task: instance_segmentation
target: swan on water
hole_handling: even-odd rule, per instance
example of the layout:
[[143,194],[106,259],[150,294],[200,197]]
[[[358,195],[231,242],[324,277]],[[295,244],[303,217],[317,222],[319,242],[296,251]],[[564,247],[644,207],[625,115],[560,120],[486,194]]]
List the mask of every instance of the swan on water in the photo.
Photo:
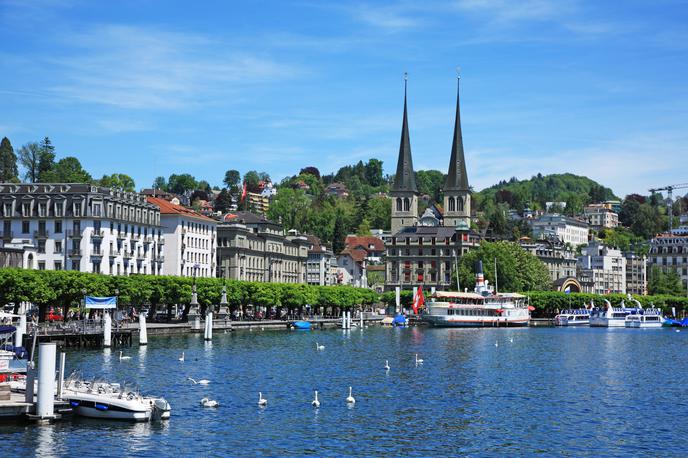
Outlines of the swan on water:
[[391,370],[390,369],[390,367],[388,363],[388,359],[387,361],[386,359],[384,369],[387,371]]
[[323,345],[319,345],[316,341],[316,349],[319,350],[324,350],[325,348],[325,346]]
[[127,360],[131,359],[131,356],[123,356],[123,351],[120,350],[119,353],[119,360]]
[[188,380],[192,381],[195,386],[196,384],[203,385],[207,385],[211,382],[209,381],[211,380],[203,379],[197,381],[194,379],[190,377],[188,377]]
[[513,343],[514,340],[512,336],[509,340],[510,343]]
[[320,402],[318,399],[318,392],[317,389],[314,393],[314,399],[311,404],[312,404],[313,407],[318,408],[320,407]]
[[346,402],[349,404],[353,404],[356,402],[354,397],[352,395],[352,388],[350,385],[349,390],[349,395],[346,399]]
[[201,400],[200,402],[202,406],[208,408],[216,407],[220,404],[215,400],[211,400],[207,397],[202,399]]
[[494,343],[495,347],[498,347],[499,346],[498,341],[495,341],[495,345]]
[[267,399],[263,398],[262,396],[262,392],[259,392],[259,398],[258,405],[262,407],[265,406],[267,406]]
[[419,358],[418,359],[418,354],[416,354],[415,357],[415,361],[416,365],[423,364],[424,360]]
[[185,360],[185,354],[183,351],[181,355],[178,359],[180,362],[184,362]]

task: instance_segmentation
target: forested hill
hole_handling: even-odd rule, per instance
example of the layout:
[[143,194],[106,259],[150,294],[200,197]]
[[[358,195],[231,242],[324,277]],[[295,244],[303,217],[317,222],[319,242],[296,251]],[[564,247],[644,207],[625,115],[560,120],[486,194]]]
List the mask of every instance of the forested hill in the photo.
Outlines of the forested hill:
[[570,208],[580,208],[584,205],[594,202],[602,202],[606,200],[618,199],[610,188],[605,187],[586,177],[568,173],[544,175],[538,174],[527,180],[519,180],[512,178],[508,181],[502,181],[477,193],[474,198],[478,202],[492,201],[498,203],[506,203],[512,208],[520,210],[526,207],[543,209],[546,202],[566,202]]

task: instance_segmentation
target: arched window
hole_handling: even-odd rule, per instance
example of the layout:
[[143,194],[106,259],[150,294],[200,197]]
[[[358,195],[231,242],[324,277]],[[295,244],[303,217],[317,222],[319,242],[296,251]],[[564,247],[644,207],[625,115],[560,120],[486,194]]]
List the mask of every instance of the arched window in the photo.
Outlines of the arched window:
[[401,198],[397,198],[396,201],[396,210],[398,211],[402,211],[402,200]]
[[457,197],[457,205],[458,211],[463,212],[464,210],[464,203],[463,198],[459,197]]
[[409,198],[404,198],[404,211],[408,212],[410,209],[410,202]]
[[448,197],[448,211],[452,212],[455,211],[455,202],[453,197]]

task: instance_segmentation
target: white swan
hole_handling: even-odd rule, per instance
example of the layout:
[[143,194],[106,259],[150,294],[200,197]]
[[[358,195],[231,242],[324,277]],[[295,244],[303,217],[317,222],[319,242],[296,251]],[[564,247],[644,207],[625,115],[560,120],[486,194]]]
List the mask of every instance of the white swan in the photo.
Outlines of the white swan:
[[197,381],[194,379],[190,377],[188,377],[188,380],[192,381],[195,386],[196,384],[203,385],[207,385],[211,382],[209,381],[211,380],[203,379]]
[[386,359],[384,369],[387,371],[391,370],[390,369],[390,367],[388,363],[388,359],[387,361]]
[[208,398],[202,398],[200,402],[202,406],[208,408],[216,407],[220,404],[215,400],[211,400]]
[[131,359],[131,356],[123,356],[123,351],[120,350],[119,353],[119,360],[127,360]]
[[325,346],[323,345],[319,345],[316,341],[316,349],[319,350],[324,350],[325,348]]
[[499,345],[497,341],[495,341],[495,345],[494,343],[495,347],[496,347],[500,346]]
[[418,354],[416,354],[415,357],[415,361],[416,365],[423,364],[424,360],[418,358]]
[[510,343],[513,343],[514,340],[512,336],[509,340]]
[[178,359],[180,362],[184,362],[185,360],[185,354],[183,351],[181,355]]
[[314,399],[311,404],[312,404],[313,407],[318,408],[320,407],[320,402],[318,399],[318,392],[317,389],[314,393]]
[[259,398],[258,405],[262,407],[267,406],[267,399],[266,399],[262,397],[262,392],[259,392]]
[[349,395],[346,399],[346,402],[349,404],[353,404],[356,402],[354,397],[352,395],[352,388],[350,385],[349,390]]

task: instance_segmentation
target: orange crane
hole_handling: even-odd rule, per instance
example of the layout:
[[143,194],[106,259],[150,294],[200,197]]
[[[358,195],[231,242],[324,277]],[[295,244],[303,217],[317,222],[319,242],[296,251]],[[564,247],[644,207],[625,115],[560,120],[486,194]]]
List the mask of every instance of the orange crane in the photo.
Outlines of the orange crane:
[[688,183],[682,183],[684,184],[669,185],[664,187],[649,189],[649,193],[653,193],[661,191],[667,191],[668,201],[668,207],[669,229],[669,233],[672,233],[673,227],[673,203],[672,194],[674,189],[679,189],[688,188]]

